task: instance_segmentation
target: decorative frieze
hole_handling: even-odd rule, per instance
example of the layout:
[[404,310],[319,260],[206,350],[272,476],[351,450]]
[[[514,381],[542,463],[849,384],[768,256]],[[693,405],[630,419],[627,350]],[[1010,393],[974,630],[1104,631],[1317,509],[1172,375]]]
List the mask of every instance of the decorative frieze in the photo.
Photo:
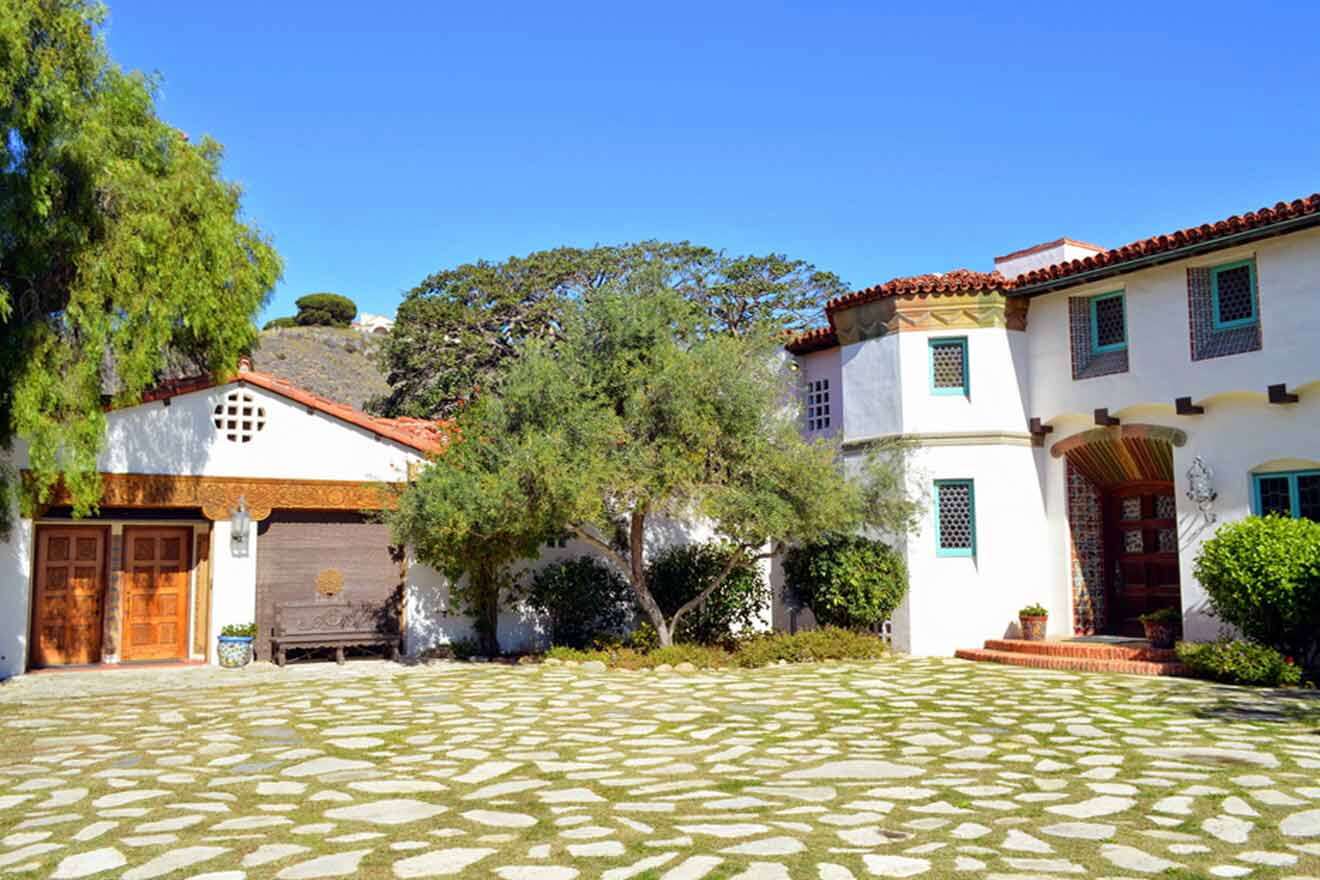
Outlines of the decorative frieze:
[[[227,519],[243,497],[253,520],[267,519],[273,509],[302,510],[344,510],[351,511],[393,509],[404,484],[375,482],[123,474],[102,474],[102,496],[99,506],[113,508],[200,508],[205,517],[213,521]],[[47,503],[56,506],[69,503],[68,495],[59,487]]]
[[1029,300],[1025,298],[1008,298],[997,291],[961,294],[915,294],[886,297],[832,313],[831,318],[840,344],[846,345],[898,332],[955,330],[999,327],[1019,331],[1026,329]]

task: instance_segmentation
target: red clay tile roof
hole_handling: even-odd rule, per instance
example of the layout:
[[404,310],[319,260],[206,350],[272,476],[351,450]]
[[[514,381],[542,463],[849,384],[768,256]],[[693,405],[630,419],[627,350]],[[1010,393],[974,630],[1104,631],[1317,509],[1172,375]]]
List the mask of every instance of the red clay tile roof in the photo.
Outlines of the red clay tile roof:
[[800,355],[835,347],[838,345],[837,335],[831,327],[822,327],[806,330],[794,335],[789,339],[785,346],[790,352]]
[[882,284],[851,292],[830,301],[826,307],[827,314],[887,297],[907,295],[934,295],[953,294],[987,290],[1003,289],[1011,283],[998,272],[985,273],[966,269],[957,269],[944,273],[936,273],[896,278]]
[[340,403],[322,397],[269,374],[253,371],[240,366],[240,372],[228,379],[218,379],[214,377],[193,377],[166,382],[143,395],[142,403],[160,400],[235,382],[252,385],[364,429],[378,436],[428,454],[438,454],[447,446],[451,426],[448,422],[411,418],[384,418],[372,416]]
[[1264,230],[1274,225],[1320,213],[1320,192],[1288,203],[1280,202],[1273,207],[1233,216],[1214,222],[1144,239],[1079,260],[1068,261],[1023,274],[1014,280],[1013,287],[1019,291],[1060,280],[1092,270],[1121,266],[1126,263],[1199,244],[1211,249],[1216,241],[1254,230]]

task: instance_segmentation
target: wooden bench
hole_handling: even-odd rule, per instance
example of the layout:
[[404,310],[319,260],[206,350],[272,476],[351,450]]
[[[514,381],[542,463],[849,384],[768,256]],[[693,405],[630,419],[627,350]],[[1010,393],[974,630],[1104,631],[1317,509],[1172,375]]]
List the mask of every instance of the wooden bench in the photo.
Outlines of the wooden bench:
[[277,603],[271,641],[272,653],[279,667],[285,666],[287,650],[291,648],[334,648],[336,663],[344,664],[344,649],[350,647],[384,647],[390,660],[397,660],[400,647],[400,637],[396,618],[385,606],[348,603],[304,602]]

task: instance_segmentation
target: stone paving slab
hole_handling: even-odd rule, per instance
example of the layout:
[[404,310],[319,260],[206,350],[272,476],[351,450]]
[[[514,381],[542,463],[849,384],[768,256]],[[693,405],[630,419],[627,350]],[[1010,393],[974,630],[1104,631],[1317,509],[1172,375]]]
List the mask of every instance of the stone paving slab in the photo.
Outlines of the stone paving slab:
[[909,877],[1032,880],[1036,878],[1320,878],[1320,694],[1272,693],[1185,681],[1020,669],[952,660],[895,658],[868,664],[825,664],[697,673],[605,672],[578,667],[368,663],[240,670],[182,669],[28,677],[0,688],[0,876],[315,880],[322,877],[667,880]]

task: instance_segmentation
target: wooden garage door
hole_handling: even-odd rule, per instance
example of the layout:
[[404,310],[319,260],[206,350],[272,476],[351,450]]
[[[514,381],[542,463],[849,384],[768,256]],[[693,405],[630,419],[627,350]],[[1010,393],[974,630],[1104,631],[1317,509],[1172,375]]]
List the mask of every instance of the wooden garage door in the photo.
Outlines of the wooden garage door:
[[120,581],[123,605],[123,632],[121,657],[124,661],[181,659],[187,656],[187,623],[188,619],[191,528],[146,528],[132,527],[124,529],[123,574]]
[[[383,606],[400,601],[402,592],[401,560],[392,546],[389,527],[350,512],[316,511],[276,511],[259,524],[257,543],[257,614],[258,634],[254,647],[259,659],[269,659],[269,641],[274,624],[275,606],[280,602],[345,601]],[[330,570],[342,576],[342,591],[336,596],[322,596],[317,589],[317,577]]]
[[34,573],[34,584],[31,664],[35,667],[45,666],[100,663],[102,659],[102,631],[107,572],[107,530],[99,527],[41,527],[36,528],[37,555]]

